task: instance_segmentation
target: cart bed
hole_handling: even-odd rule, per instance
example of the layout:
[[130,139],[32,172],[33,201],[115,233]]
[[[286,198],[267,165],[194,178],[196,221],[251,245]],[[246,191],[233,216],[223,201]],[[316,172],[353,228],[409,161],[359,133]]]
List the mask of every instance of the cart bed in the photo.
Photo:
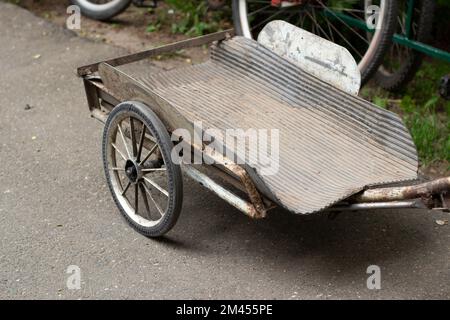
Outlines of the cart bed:
[[409,133],[397,115],[377,107],[355,96],[343,92],[305,72],[296,65],[280,57],[255,41],[240,37],[235,37],[212,47],[211,60],[202,64],[151,75],[140,72],[132,75],[116,74],[123,79],[114,78],[105,74],[113,67],[101,66],[100,73],[107,89],[113,92],[130,80],[141,89],[139,97],[131,93],[125,97],[122,90],[121,99],[140,99],[143,92],[149,94],[149,101],[162,100],[171,108],[163,113],[182,115],[188,122],[201,121],[204,129],[215,128],[223,132],[227,129],[280,129],[280,156],[279,171],[273,175],[261,175],[262,165],[245,166],[260,191],[268,197],[289,210],[301,214],[316,212],[332,205],[362,190],[368,186],[406,180],[416,179],[418,162],[416,150]]

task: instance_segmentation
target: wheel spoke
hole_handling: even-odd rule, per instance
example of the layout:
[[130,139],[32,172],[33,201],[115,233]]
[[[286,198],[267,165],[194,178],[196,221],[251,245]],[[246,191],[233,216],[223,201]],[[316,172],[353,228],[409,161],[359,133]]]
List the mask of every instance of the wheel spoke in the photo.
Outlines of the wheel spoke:
[[347,44],[350,47],[354,50],[356,54],[358,54],[361,59],[363,58],[363,56],[349,41],[345,36],[343,36],[341,32],[332,24],[329,25],[335,30],[335,31]]
[[[361,9],[351,9],[343,7],[326,7],[331,10],[343,12],[344,11],[351,13],[356,13],[354,12],[361,13],[365,13],[365,11]],[[310,7],[315,8],[322,8],[321,6],[311,5],[310,6]]]
[[331,29],[330,23],[329,19],[325,16],[324,16],[327,23],[327,26],[329,31],[330,37],[331,35],[332,42],[335,42],[332,30]]
[[169,195],[167,191],[165,190],[155,182],[147,177],[144,177],[145,181],[146,181],[158,190],[167,197],[169,197]]
[[129,158],[127,159],[131,159],[132,157],[130,151],[129,151],[127,143],[120,124],[118,124],[118,130],[120,134],[125,147],[127,153]]
[[146,214],[149,219],[151,219],[151,215],[150,208],[149,206],[147,197],[145,187],[143,182],[139,182],[139,186],[143,200],[146,210]]
[[112,167],[114,168],[109,168],[109,170],[114,171],[126,171],[124,170],[126,169],[122,168]]
[[141,171],[145,174],[151,173],[154,172],[162,171],[166,171],[166,168],[149,168],[147,169],[142,169]]
[[141,164],[145,163],[154,152],[158,147],[158,146],[159,145],[155,144],[144,159],[142,160]]
[[285,11],[286,10],[281,9],[279,10],[274,14],[265,19],[257,24],[251,28],[253,30],[264,24],[269,21],[270,21],[276,16]]
[[263,11],[268,8],[269,8],[273,7],[269,4],[269,5],[263,7],[251,12],[251,13],[248,14],[248,16],[251,16],[256,14],[262,11]]
[[139,232],[147,236],[156,237],[165,234],[175,223],[181,207],[178,197],[182,191],[181,168],[163,160],[169,160],[170,151],[173,143],[160,123],[158,117],[150,114],[148,118],[142,118],[148,108],[137,103],[135,111],[128,104],[124,103],[116,107],[115,112],[111,114],[107,125],[104,130],[102,141],[103,147],[102,153],[104,170],[110,191],[118,208],[132,226],[137,228]]
[[145,183],[142,184],[146,192],[149,196],[152,201],[160,214],[162,217],[164,214],[164,213],[153,197],[150,190],[149,189]]
[[111,144],[115,150],[116,150],[123,159],[123,160],[127,161],[127,158],[125,156],[118,148],[115,144],[116,143],[111,143]]
[[138,211],[139,197],[139,189],[138,184],[135,184],[135,214],[138,215]]
[[139,145],[137,156],[137,161],[140,162],[140,160],[142,152],[144,140],[145,137],[146,127],[144,123],[142,123],[141,135]]
[[131,185],[131,181],[130,183],[129,181],[125,188],[122,192],[122,195],[123,197]]
[[137,156],[137,147],[136,142],[135,131],[134,118],[130,117],[129,119],[130,123],[130,127],[131,135],[130,133],[132,145],[133,158]]
[[320,36],[320,33],[323,33],[327,40],[331,41],[326,32],[325,32],[317,21],[315,11],[313,8],[313,15],[307,11],[305,11],[306,13],[312,21],[317,27],[317,35]]
[[[327,7],[325,6],[321,0],[317,0],[318,2],[326,12],[328,12],[333,15],[336,19],[345,25],[349,29],[357,36],[362,40],[368,44],[370,44],[370,43],[350,26],[347,23],[331,10]],[[349,44],[346,39],[345,39],[348,44]],[[342,34],[341,36],[343,37]]]

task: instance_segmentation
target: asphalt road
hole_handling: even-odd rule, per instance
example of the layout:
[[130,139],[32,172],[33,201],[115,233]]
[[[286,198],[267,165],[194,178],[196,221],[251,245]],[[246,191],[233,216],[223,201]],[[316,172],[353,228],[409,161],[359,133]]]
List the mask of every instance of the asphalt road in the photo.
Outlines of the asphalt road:
[[[75,299],[146,298],[153,299],[176,298],[337,299],[350,298],[450,298],[450,225],[438,226],[435,219],[448,219],[448,214],[425,211],[394,211],[346,213],[331,222],[325,215],[296,216],[280,210],[272,212],[265,221],[252,221],[242,214],[193,182],[185,180],[184,208],[178,224],[165,239],[156,241],[141,236],[128,227],[115,208],[102,172],[100,148],[102,125],[89,117],[81,81],[75,77],[75,68],[80,65],[119,54],[121,49],[83,39],[48,23],[18,7],[0,2],[0,298],[48,298]],[[366,285],[368,265],[378,265],[381,269],[381,290],[369,290]],[[69,290],[66,285],[69,265],[78,265],[81,271],[81,290]]]

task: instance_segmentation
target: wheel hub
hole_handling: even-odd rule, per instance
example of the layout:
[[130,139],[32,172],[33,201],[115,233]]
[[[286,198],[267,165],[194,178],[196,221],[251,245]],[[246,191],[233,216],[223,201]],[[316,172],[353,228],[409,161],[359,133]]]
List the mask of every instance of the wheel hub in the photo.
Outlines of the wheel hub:
[[131,160],[127,160],[125,166],[125,173],[127,177],[131,183],[137,183],[138,181],[141,177],[141,171],[139,165],[135,162]]

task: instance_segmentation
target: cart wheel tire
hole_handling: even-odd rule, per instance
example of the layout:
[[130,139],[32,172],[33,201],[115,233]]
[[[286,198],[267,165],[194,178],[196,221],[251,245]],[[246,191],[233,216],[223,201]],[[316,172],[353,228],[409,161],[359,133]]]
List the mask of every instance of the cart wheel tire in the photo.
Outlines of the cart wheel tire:
[[[173,144],[165,126],[154,112],[144,104],[137,102],[125,102],[116,106],[109,115],[105,125],[102,144],[103,164],[108,185],[114,200],[121,213],[129,224],[140,233],[149,237],[159,237],[171,230],[178,220],[182,205],[183,190],[182,177],[180,166],[172,161],[171,154]],[[158,203],[157,199],[164,199]]]
[[[389,71],[381,65],[375,76],[375,82],[384,89],[393,92],[401,90],[412,80],[422,64],[424,54],[421,53],[412,49],[406,49],[408,53],[406,57],[403,57],[402,61],[398,68],[394,71]],[[420,3],[420,14],[418,18],[418,29],[414,40],[423,43],[429,43],[432,38],[432,32],[435,8],[435,0],[422,0]],[[388,51],[384,59],[388,59],[389,51]]]
[[95,1],[83,0],[71,0],[71,3],[80,7],[81,13],[85,16],[95,20],[105,21],[109,20],[118,15],[127,9],[131,2],[131,0],[112,0],[108,3],[104,3],[96,4]]

